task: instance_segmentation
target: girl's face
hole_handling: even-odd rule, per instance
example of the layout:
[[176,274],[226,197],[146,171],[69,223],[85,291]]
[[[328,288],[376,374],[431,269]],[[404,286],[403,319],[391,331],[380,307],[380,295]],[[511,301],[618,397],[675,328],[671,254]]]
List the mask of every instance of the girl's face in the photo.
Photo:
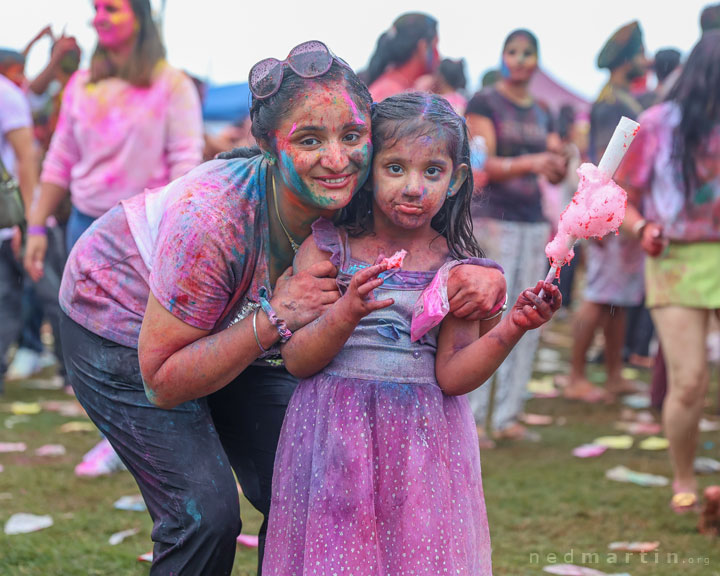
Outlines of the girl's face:
[[103,48],[112,49],[121,48],[133,42],[138,25],[137,21],[129,0],[94,0],[95,16],[92,23],[98,35],[98,42]]
[[382,224],[407,229],[431,229],[432,218],[438,213],[448,196],[453,195],[460,189],[467,175],[467,167],[464,163],[453,169],[453,161],[448,153],[445,142],[426,136],[400,139],[390,147],[385,148],[375,155],[372,168],[373,178],[373,211],[376,229]]
[[307,92],[297,96],[297,103],[272,135],[273,140],[270,144],[276,153],[278,171],[284,184],[294,191],[296,201],[302,206],[326,210],[330,213],[345,207],[367,178],[369,172],[372,150],[369,114],[355,105],[344,83],[334,82],[328,85],[316,84]]
[[521,34],[513,38],[507,45],[503,53],[503,67],[502,65],[503,74],[507,79],[516,82],[528,82],[536,70],[538,65],[537,53],[527,36]]

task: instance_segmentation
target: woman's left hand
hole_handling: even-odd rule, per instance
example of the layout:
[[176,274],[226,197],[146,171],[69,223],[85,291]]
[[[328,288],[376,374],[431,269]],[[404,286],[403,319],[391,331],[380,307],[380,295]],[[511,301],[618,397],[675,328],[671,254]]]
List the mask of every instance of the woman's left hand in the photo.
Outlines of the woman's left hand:
[[450,270],[447,289],[450,311],[456,318],[471,321],[476,321],[488,317],[498,302],[502,302],[506,295],[506,282],[502,272],[494,268],[472,265],[459,265]]
[[[549,321],[562,304],[562,296],[557,286],[548,282],[539,281],[533,289],[527,289],[521,293],[510,312],[510,321],[522,330],[530,330],[538,328]],[[541,291],[545,292],[542,297],[538,296]]]

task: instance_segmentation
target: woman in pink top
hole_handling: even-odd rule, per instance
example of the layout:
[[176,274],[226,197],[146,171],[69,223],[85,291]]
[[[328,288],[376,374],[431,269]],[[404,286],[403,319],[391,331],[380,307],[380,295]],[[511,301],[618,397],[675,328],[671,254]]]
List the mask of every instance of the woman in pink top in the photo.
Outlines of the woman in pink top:
[[[634,233],[649,257],[645,261],[646,302],[657,330],[667,366],[669,387],[662,411],[664,431],[669,441],[670,458],[674,474],[671,508],[677,512],[687,512],[697,508],[698,488],[693,466],[699,438],[698,426],[703,413],[709,382],[709,371],[706,338],[712,316],[720,317],[720,152],[720,31],[705,33],[691,53],[666,101],[650,108],[640,116],[641,130],[616,176],[635,201],[628,205],[623,228]],[[638,206],[644,209],[641,217]]]
[[369,64],[364,80],[368,86],[374,101],[378,102],[390,96],[415,89],[415,82],[424,75],[433,73],[439,64],[437,25],[437,21],[430,16],[420,13],[408,13],[397,18],[390,29],[381,35]]
[[93,221],[119,202],[149,188],[161,186],[182,175],[201,162],[203,144],[201,111],[198,95],[190,80],[164,60],[165,52],[157,29],[152,19],[149,0],[95,0],[94,26],[98,36],[98,44],[91,60],[90,70],[78,71],[70,80],[65,90],[58,125],[43,165],[40,196],[28,218],[29,228],[25,262],[29,273],[36,281],[43,273],[43,263],[47,245],[44,222],[69,192],[73,206],[67,233],[68,251]]

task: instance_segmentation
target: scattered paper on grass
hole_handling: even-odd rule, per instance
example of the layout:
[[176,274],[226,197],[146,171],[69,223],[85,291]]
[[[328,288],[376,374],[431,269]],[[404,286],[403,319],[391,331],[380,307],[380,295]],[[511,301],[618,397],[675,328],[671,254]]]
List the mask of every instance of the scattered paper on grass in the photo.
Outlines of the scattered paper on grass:
[[41,407],[38,403],[34,402],[12,402],[10,408],[11,412],[16,415],[32,415],[37,414],[41,412]]
[[603,446],[611,449],[626,450],[632,447],[634,440],[630,435],[619,435],[617,436],[607,436],[599,437],[593,440],[592,444]]
[[659,434],[662,430],[661,424],[653,422],[643,422],[637,421],[629,422],[625,421],[615,422],[615,429],[635,435],[654,435]]
[[146,506],[141,495],[131,495],[127,496],[123,496],[117,500],[114,504],[114,508],[121,510],[132,511],[146,511]]
[[660,545],[659,540],[654,542],[612,542],[609,546],[610,550],[631,552],[644,553],[650,552],[657,549]]
[[607,446],[595,444],[584,444],[573,449],[572,454],[579,458],[590,458],[599,456],[608,450]]
[[528,382],[527,389],[532,396],[542,398],[551,398],[559,396],[559,393],[554,384],[552,376],[546,376],[538,379],[532,379]]
[[77,401],[70,400],[68,401],[52,401],[42,402],[41,406],[44,410],[57,413],[63,416],[70,417],[74,417],[87,416],[84,409],[82,407]]
[[666,450],[669,445],[669,441],[665,438],[656,436],[652,436],[647,438],[640,442],[639,448],[645,450]]
[[10,500],[14,497],[13,496],[11,493],[7,492],[4,492],[0,493],[0,500]]
[[628,380],[636,380],[641,377],[640,371],[634,368],[624,367],[621,371],[621,378]]
[[669,482],[668,478],[662,476],[638,472],[631,470],[623,466],[617,466],[605,472],[606,478],[616,481],[630,483],[647,487],[658,487],[667,486]]
[[237,543],[250,548],[257,548],[259,545],[259,540],[257,535],[240,534],[237,538]]
[[92,432],[97,430],[95,426],[92,422],[88,421],[73,421],[65,423],[59,429],[61,433],[88,432]]
[[30,417],[26,415],[11,415],[5,419],[4,425],[6,429],[13,429],[17,424],[21,424],[25,423],[30,422]]
[[711,474],[720,472],[720,462],[712,458],[704,457],[697,457],[694,462],[694,469],[697,474]]
[[61,378],[56,379],[38,379],[26,380],[21,382],[21,386],[26,389],[43,390],[59,390],[63,388],[63,382]]
[[152,563],[153,559],[153,552],[151,551],[149,552],[138,556],[138,561]]
[[127,538],[136,534],[139,533],[139,529],[135,528],[136,529],[129,529],[114,533],[110,537],[108,541],[110,545],[114,546],[120,543]]
[[545,426],[553,424],[553,417],[549,415],[526,413],[520,416],[521,421],[526,424],[532,426]]
[[607,576],[607,573],[591,568],[569,564],[559,564],[557,565],[545,566],[542,571],[552,574],[564,576]]
[[4,442],[0,442],[0,453],[20,452],[24,452],[27,448],[26,444],[21,442],[15,443]]
[[29,533],[49,527],[53,525],[53,521],[51,517],[47,515],[42,516],[25,513],[16,513],[11,516],[6,523],[4,529],[5,534],[10,535]]
[[648,395],[643,393],[644,394],[635,394],[624,396],[622,399],[622,403],[627,406],[631,408],[639,410],[646,409],[650,407],[650,399]]
[[48,457],[61,456],[66,454],[66,449],[63,445],[57,444],[48,444],[40,447],[35,450],[35,455],[39,456]]
[[720,422],[703,418],[702,418],[699,424],[699,430],[702,432],[709,432],[716,431],[720,430]]

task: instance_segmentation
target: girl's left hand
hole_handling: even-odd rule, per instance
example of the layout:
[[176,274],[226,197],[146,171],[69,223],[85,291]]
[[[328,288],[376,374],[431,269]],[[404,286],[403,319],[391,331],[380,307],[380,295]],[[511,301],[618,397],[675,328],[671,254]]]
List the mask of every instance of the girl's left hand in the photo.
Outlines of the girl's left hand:
[[[541,326],[550,320],[555,312],[559,309],[562,303],[562,297],[558,287],[551,283],[540,281],[534,288],[523,291],[518,298],[510,313],[510,320],[519,328],[525,330],[535,329]],[[541,290],[545,291],[542,297],[538,296]]]

